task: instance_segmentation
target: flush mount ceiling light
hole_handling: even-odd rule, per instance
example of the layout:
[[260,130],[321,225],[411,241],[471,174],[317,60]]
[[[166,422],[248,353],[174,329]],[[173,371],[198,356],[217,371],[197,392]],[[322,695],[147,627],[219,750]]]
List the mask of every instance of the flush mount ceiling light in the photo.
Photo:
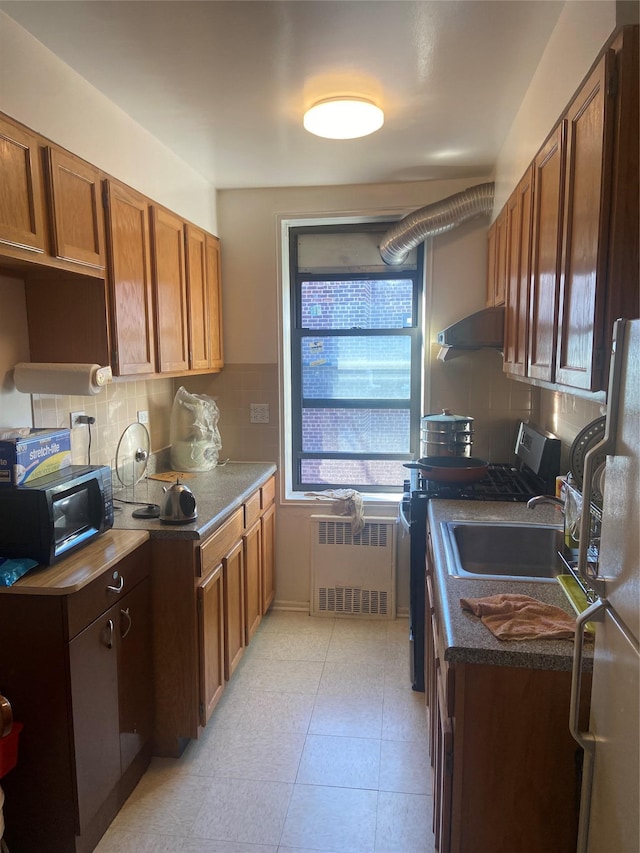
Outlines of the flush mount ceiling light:
[[347,139],[356,138],[368,135],[379,129],[384,121],[384,112],[372,102],[363,98],[343,97],[320,100],[305,113],[303,123],[306,130],[318,136],[334,139]]

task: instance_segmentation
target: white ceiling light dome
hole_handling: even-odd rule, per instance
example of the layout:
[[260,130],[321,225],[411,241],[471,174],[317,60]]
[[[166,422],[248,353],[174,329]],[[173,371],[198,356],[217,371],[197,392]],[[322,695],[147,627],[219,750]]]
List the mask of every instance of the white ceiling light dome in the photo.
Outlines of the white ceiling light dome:
[[357,97],[336,97],[321,100],[316,103],[305,113],[303,123],[306,130],[318,136],[333,139],[350,139],[366,136],[378,130],[384,124],[384,113],[378,106],[368,99]]

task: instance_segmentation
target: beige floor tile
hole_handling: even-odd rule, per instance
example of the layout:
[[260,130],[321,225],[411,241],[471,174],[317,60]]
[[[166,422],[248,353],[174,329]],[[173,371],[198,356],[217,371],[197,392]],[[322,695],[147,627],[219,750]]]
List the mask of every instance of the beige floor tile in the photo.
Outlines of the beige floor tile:
[[376,619],[361,618],[336,618],[332,638],[356,637],[374,639],[383,639],[386,641],[388,634],[388,624],[390,620]]
[[299,633],[309,637],[315,634],[331,635],[336,620],[332,617],[321,617],[311,616],[307,613],[291,611],[270,611],[263,619],[260,626],[260,632],[267,632]]
[[371,738],[380,738],[382,723],[382,696],[359,696],[320,694],[316,697],[308,733],[314,734]]
[[380,741],[376,739],[325,736],[321,735],[308,735],[306,741],[296,779],[297,784],[317,785],[378,790],[380,765]]
[[155,834],[110,829],[103,837],[93,853],[181,853],[184,849],[182,839],[169,836],[163,836]]
[[189,835],[193,838],[232,841],[237,843],[275,845],[279,843],[293,786],[282,782],[264,782],[244,779],[214,778],[210,785]]
[[423,741],[426,737],[426,717],[424,701],[424,694],[415,692],[409,687],[403,690],[389,689],[384,689],[382,739],[390,740]]
[[112,823],[114,829],[179,837],[188,836],[207,791],[208,780],[182,773],[176,773],[174,768],[164,763],[153,763]]
[[374,850],[377,802],[378,795],[376,791],[297,784],[294,788],[281,839],[281,847],[308,848],[318,851],[334,851],[338,853],[370,853]]
[[430,797],[413,794],[382,792],[378,794],[377,822],[375,844],[375,853],[433,853],[434,849],[431,828],[431,817],[432,805]]
[[325,661],[331,637],[330,633],[314,633],[308,636],[301,632],[283,633],[285,632],[262,632],[255,635],[249,650],[253,658],[277,660],[312,661]]
[[339,636],[334,632],[329,645],[326,656],[327,661],[347,662],[362,661],[371,662],[383,666],[387,652],[387,643],[386,636],[353,635]]
[[318,694],[327,694],[351,696],[370,696],[379,697],[383,694],[384,682],[384,671],[380,665],[368,661],[358,662],[341,662],[327,661],[324,666],[318,690]]
[[314,708],[315,694],[281,693],[265,691],[248,691],[245,701],[238,704],[236,712],[236,730],[248,731],[271,732],[270,731],[307,733]]
[[287,692],[305,694],[313,694],[317,693],[324,664],[316,661],[289,661],[267,660],[256,658],[248,658],[242,673],[242,689],[256,690],[270,692]]
[[305,743],[305,735],[300,733],[281,732],[273,731],[266,733],[238,730],[234,731],[221,731],[208,748],[203,751],[192,767],[192,771],[199,775],[268,781],[291,782],[295,780]]
[[211,839],[185,839],[179,853],[277,853],[278,847],[274,845],[252,844],[244,842],[240,843]]
[[431,769],[426,738],[424,742],[408,741],[395,741],[381,740],[379,791],[421,794],[431,794]]

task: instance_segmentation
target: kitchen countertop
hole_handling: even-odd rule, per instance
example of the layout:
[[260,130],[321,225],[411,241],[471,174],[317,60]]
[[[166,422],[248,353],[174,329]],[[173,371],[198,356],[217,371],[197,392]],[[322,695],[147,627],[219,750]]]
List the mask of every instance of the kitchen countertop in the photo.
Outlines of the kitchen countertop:
[[[555,582],[471,579],[454,577],[449,574],[443,538],[440,528],[441,522],[462,521],[517,522],[559,525],[561,518],[558,509],[552,505],[542,505],[530,510],[522,503],[440,500],[429,502],[428,517],[435,566],[434,593],[442,625],[446,661],[553,670],[571,670],[574,640],[550,639],[511,641],[498,640],[478,618],[460,607],[460,598],[476,598],[503,593],[520,593],[560,607],[571,615],[575,614],[559,584]],[[586,671],[591,668],[593,644],[588,641],[585,645],[584,663]]]
[[[198,517],[195,521],[184,524],[166,524],[157,519],[133,519],[132,512],[138,507],[116,500],[120,498],[132,499],[131,490],[118,489],[114,482],[114,504],[115,510],[114,529],[148,531],[151,538],[189,539],[196,540],[206,538],[258,488],[266,482],[277,470],[275,464],[252,462],[229,462],[208,472],[191,474],[182,481],[193,493],[196,500]],[[149,479],[135,487],[135,501],[143,503],[160,504],[163,496],[163,488],[171,483]]]
[[69,556],[50,566],[39,566],[32,569],[10,587],[0,587],[0,594],[53,595],[67,595],[78,591],[100,576],[149,539],[147,531],[128,531],[108,530]]

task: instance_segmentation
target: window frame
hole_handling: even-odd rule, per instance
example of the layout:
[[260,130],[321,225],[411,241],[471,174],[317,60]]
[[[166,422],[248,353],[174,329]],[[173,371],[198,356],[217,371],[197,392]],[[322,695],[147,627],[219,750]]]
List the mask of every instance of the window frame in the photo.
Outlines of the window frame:
[[[312,273],[298,270],[298,239],[299,234],[384,232],[393,225],[394,221],[382,222],[367,222],[313,225],[289,225],[287,229],[289,272],[289,401],[291,417],[290,482],[294,493],[335,488],[354,488],[365,493],[376,494],[402,493],[403,487],[402,480],[394,485],[382,485],[331,483],[311,483],[303,481],[301,475],[301,462],[306,459],[358,460],[371,461],[412,461],[418,456],[423,373],[424,243],[417,247],[416,269],[390,267],[379,272],[361,272],[345,267],[342,272]],[[357,398],[345,399],[323,398],[304,398],[303,390],[302,339],[310,336],[333,339],[341,337],[361,338],[382,337],[396,338],[403,337],[410,339],[410,398]],[[302,283],[317,281],[383,281],[391,278],[412,281],[412,325],[390,329],[369,328],[311,329],[302,326]],[[409,451],[401,453],[303,451],[302,446],[302,412],[308,407],[351,410],[362,409],[391,410],[409,410]]]

